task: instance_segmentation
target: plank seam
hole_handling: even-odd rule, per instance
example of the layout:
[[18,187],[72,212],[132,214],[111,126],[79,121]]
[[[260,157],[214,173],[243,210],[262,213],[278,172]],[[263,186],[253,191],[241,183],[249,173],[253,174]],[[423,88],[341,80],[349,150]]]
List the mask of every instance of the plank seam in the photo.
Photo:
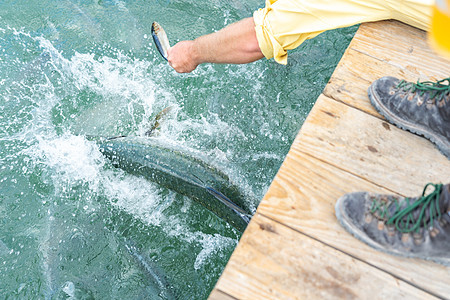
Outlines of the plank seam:
[[[323,159],[316,157],[300,149],[295,148],[297,149],[292,149],[293,151],[297,151],[303,154],[320,161],[328,165],[336,168],[342,171],[352,175],[358,178],[384,189],[392,192],[403,197],[407,197],[406,196],[402,194],[387,187],[381,185],[366,178],[362,177],[359,175],[352,172],[332,163]],[[302,142],[298,143],[301,147],[302,143]]]
[[366,261],[331,245],[317,238],[290,226],[259,212],[256,212],[260,215],[291,230],[292,230],[304,236],[312,239],[339,252],[346,255],[350,256],[350,257],[378,270],[383,272],[401,281],[427,293],[437,298],[441,299],[445,299],[445,298],[433,292],[419,286],[408,280],[403,278],[377,266]]
[[[349,107],[353,108],[366,114],[370,116],[372,116],[378,119],[386,122],[387,121],[384,117],[377,113],[378,114],[373,114],[366,111],[360,108],[350,104],[342,100],[338,99],[331,94],[327,93],[326,94],[325,88],[324,91],[323,90],[322,95],[330,99],[340,103],[344,104]],[[367,81],[365,80],[361,78],[362,80]],[[314,110],[314,107],[313,108]],[[312,109],[311,110],[312,112]]]
[[384,59],[381,59],[375,56],[371,55],[368,53],[361,50],[355,49],[356,48],[351,48],[348,50],[352,50],[367,56],[377,60],[384,63],[389,64],[395,67],[398,67],[398,65],[393,64],[388,61]]
[[239,298],[237,298],[231,295],[227,292],[226,292],[219,288],[215,288],[215,290],[227,296],[232,299],[239,300]]

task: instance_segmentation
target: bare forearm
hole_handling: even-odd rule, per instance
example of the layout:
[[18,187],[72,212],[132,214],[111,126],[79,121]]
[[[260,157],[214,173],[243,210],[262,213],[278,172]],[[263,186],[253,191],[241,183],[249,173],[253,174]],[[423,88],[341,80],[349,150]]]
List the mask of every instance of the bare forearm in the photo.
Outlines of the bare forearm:
[[197,38],[194,42],[200,63],[234,63],[238,64],[243,63],[248,63],[262,58],[263,54],[260,50],[256,36],[255,28],[253,18],[247,18],[230,25],[217,32]]
[[217,32],[200,37],[192,41],[183,41],[177,44],[173,47],[169,49],[168,56],[169,64],[179,73],[190,72],[196,68],[200,63],[233,63],[237,64],[253,62],[263,57],[263,55],[259,48],[255,30],[253,18],[248,18],[232,24]]

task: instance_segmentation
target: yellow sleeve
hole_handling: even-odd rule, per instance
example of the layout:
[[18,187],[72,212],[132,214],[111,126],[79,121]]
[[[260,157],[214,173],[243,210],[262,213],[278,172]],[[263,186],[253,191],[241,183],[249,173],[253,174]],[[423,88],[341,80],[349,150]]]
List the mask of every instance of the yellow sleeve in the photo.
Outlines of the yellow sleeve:
[[349,26],[361,23],[389,19],[396,19],[421,29],[427,29],[431,19],[431,7],[433,0],[331,0],[266,0],[266,7],[254,12],[253,16],[258,43],[262,52],[267,59],[274,58],[277,63],[287,64],[287,51],[297,47],[306,40],[314,37],[327,30]]

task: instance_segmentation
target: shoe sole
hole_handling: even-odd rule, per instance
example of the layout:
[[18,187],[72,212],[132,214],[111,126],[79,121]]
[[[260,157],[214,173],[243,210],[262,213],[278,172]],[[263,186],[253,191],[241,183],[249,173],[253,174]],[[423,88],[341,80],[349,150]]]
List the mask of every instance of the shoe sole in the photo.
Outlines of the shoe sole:
[[420,259],[434,262],[445,266],[450,268],[450,258],[432,258],[412,253],[408,253],[387,249],[378,244],[368,237],[365,233],[355,226],[352,225],[348,220],[347,215],[342,215],[340,208],[340,203],[344,201],[344,196],[336,201],[335,208],[335,213],[338,220],[344,229],[351,234],[357,239],[373,248],[378,251],[383,252],[390,255],[415,259]]
[[417,127],[414,123],[404,120],[393,114],[382,104],[379,98],[374,89],[374,85],[371,85],[368,90],[368,95],[371,102],[378,112],[386,118],[390,122],[403,130],[407,130],[415,134],[421,135],[428,139],[435,144],[440,151],[450,160],[450,142],[444,137],[437,135],[430,131],[422,127]]

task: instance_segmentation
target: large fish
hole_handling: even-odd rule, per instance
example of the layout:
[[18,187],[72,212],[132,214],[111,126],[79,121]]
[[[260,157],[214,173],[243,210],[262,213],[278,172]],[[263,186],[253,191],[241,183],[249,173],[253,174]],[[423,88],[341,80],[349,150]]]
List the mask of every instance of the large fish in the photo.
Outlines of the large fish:
[[250,211],[246,207],[245,197],[237,186],[231,183],[227,175],[217,168],[208,164],[203,160],[186,151],[182,151],[161,143],[158,139],[146,137],[119,137],[97,140],[101,152],[118,167],[134,175],[142,176],[167,188],[189,197],[198,202],[243,233],[251,217]]

